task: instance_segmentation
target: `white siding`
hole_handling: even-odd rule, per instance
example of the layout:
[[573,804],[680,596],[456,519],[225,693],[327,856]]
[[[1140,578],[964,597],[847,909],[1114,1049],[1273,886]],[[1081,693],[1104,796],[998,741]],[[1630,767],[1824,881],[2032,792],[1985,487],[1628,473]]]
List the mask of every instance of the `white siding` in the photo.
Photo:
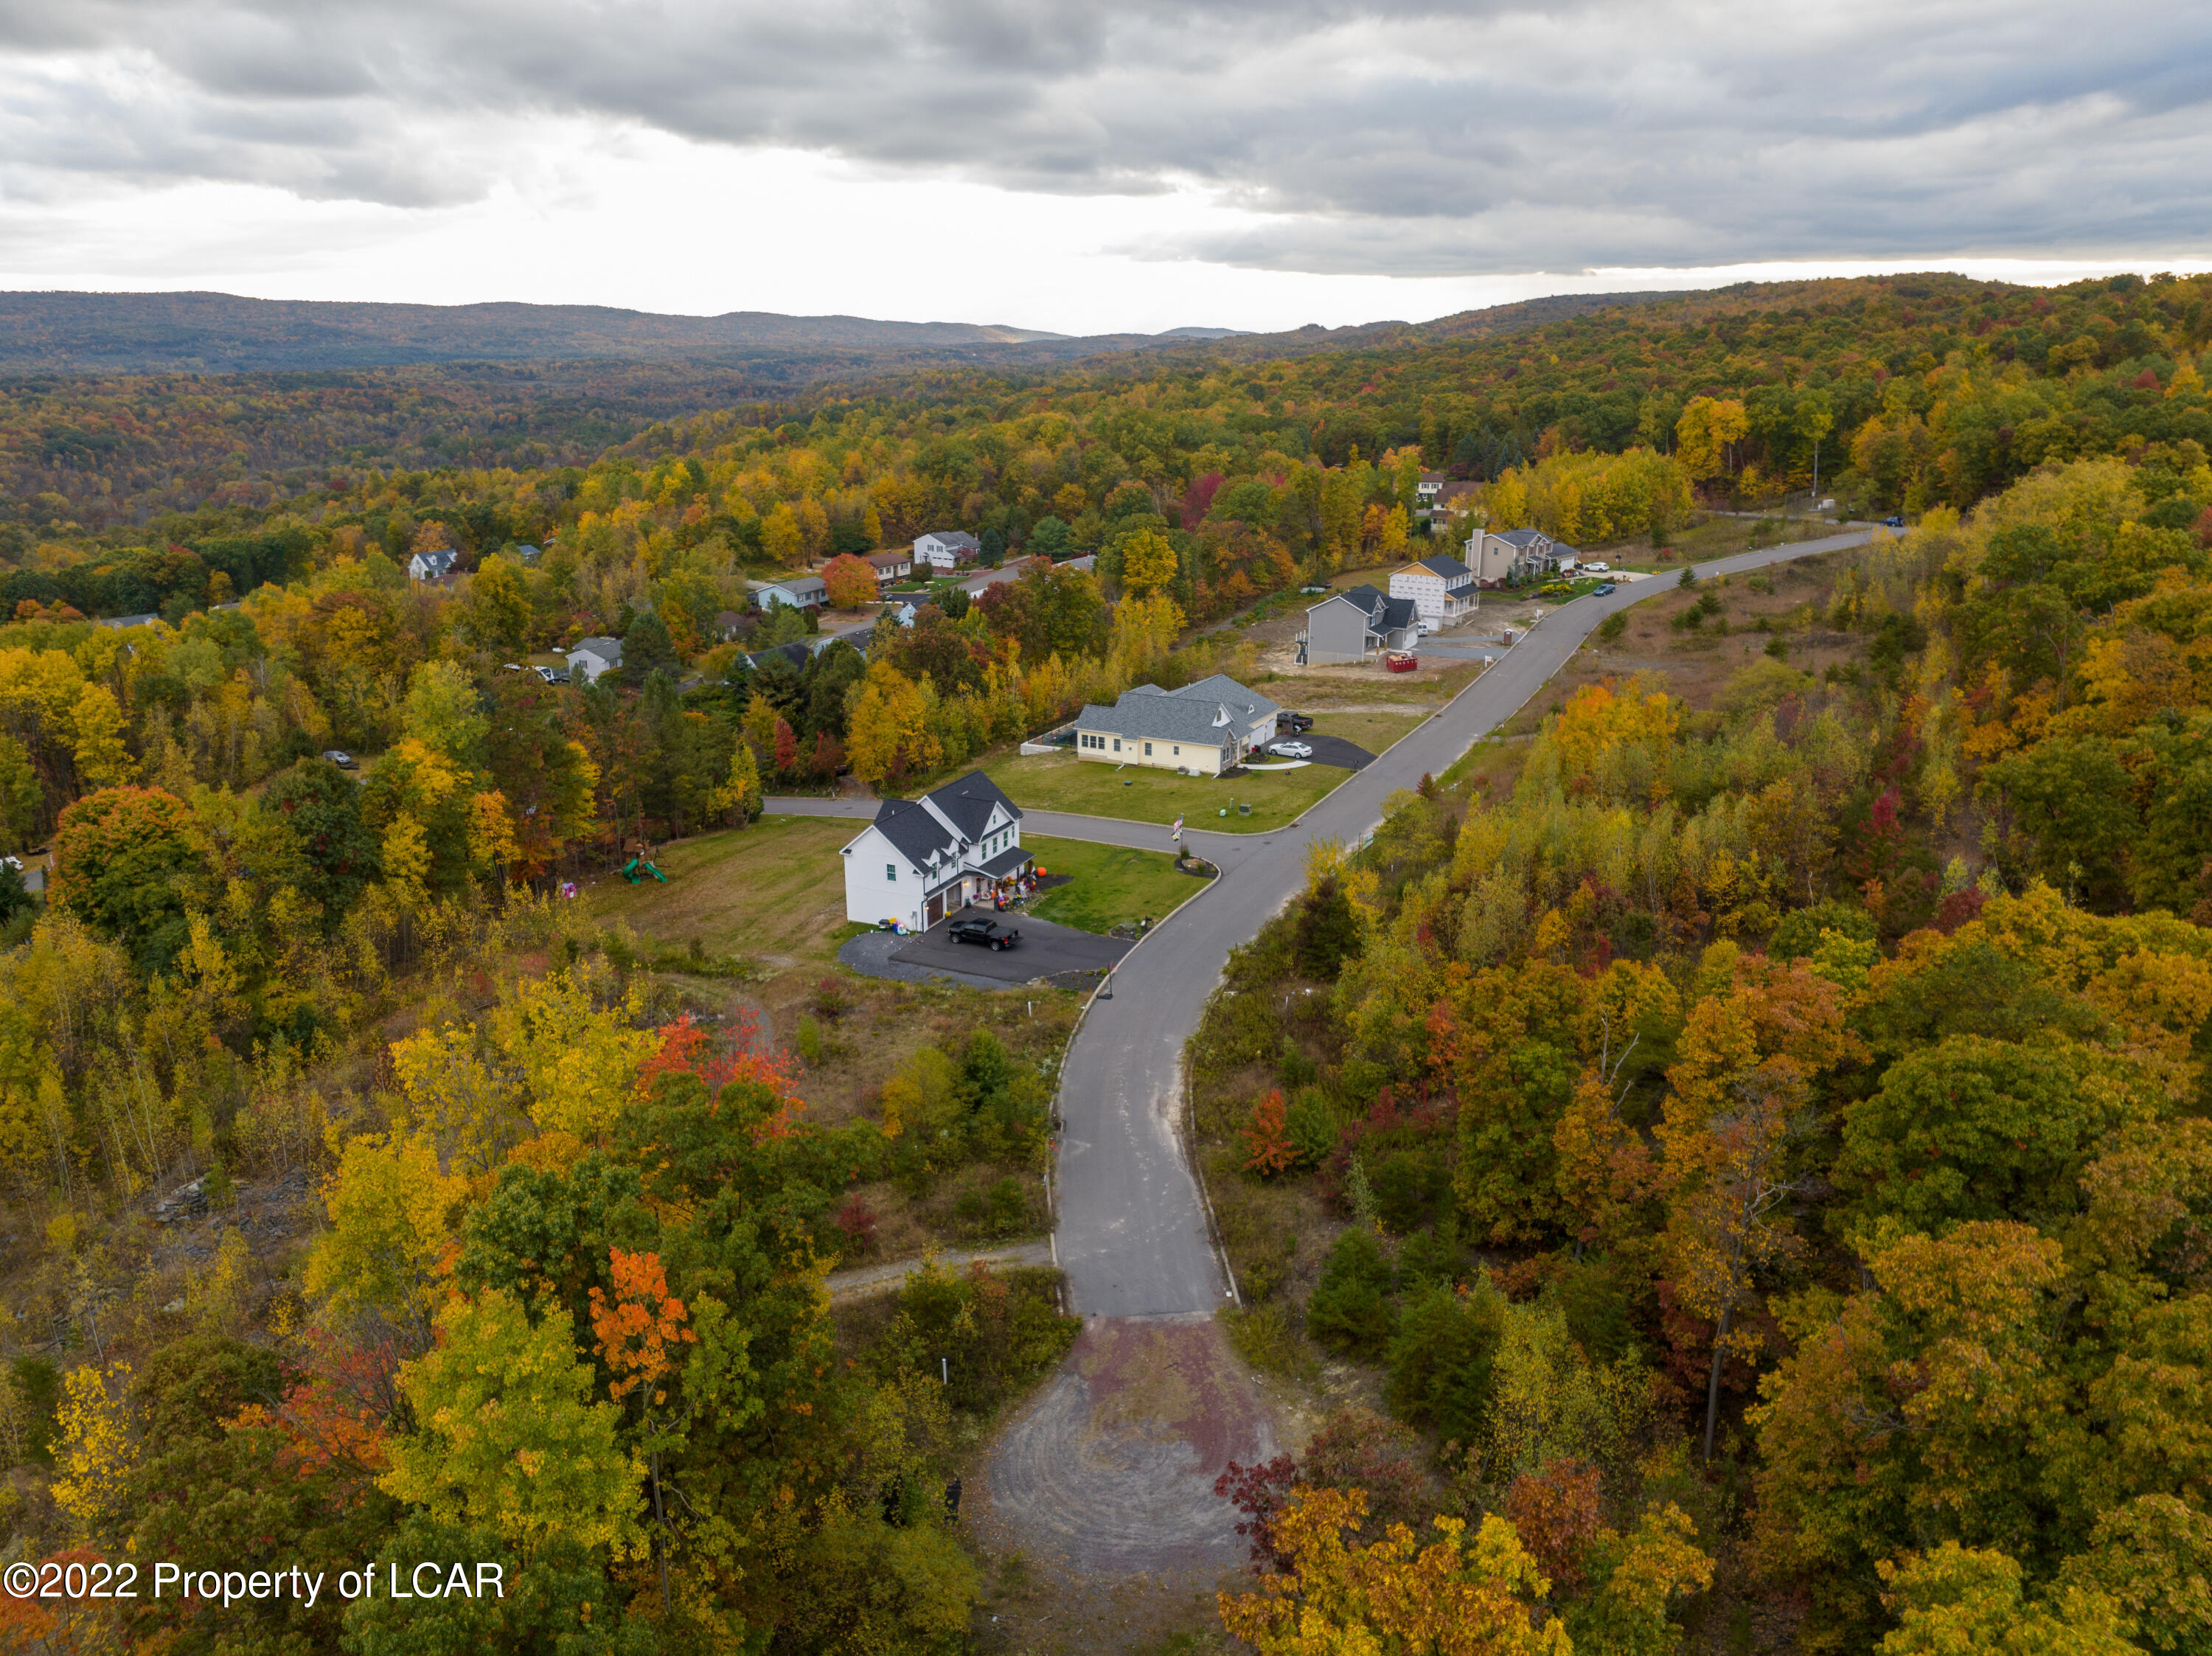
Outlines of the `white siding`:
[[[931,891],[940,891],[946,913],[957,907],[963,898],[989,894],[981,874],[949,883],[950,870],[941,864],[934,872],[915,869],[872,824],[844,849],[848,920],[873,925],[891,918],[916,931],[926,925],[925,905]],[[962,866],[975,870],[1001,852],[1021,846],[1020,823],[996,804],[979,840],[963,855]],[[933,816],[939,814],[923,799]]]
[[844,850],[848,921],[872,925],[894,918],[911,928],[919,930],[925,889],[923,877],[909,864],[884,836],[872,825]]
[[611,669],[613,664],[592,652],[575,652],[568,657],[571,674],[580,673],[587,683],[595,682],[598,677]]

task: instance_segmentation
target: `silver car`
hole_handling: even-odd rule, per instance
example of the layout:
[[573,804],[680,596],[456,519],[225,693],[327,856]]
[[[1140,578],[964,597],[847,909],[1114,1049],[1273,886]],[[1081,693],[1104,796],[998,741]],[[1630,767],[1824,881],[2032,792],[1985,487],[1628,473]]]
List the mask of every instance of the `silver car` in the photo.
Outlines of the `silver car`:
[[1307,759],[1312,756],[1313,750],[1308,743],[1294,741],[1285,741],[1273,743],[1267,751],[1278,756],[1299,759]]

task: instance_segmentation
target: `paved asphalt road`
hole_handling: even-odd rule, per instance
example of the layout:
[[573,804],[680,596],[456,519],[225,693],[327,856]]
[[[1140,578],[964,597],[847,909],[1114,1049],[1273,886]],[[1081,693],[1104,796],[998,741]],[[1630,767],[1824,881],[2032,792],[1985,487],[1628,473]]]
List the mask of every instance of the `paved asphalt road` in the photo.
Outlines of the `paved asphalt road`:
[[[1069,1055],[1062,1083],[1057,1249],[1076,1309],[1086,1316],[1139,1317],[1209,1313],[1231,1293],[1209,1236],[1203,1204],[1180,1137],[1182,1055],[1234,944],[1252,937],[1303,886],[1304,845],[1319,836],[1354,842],[1380,822],[1386,797],[1448,767],[1475,742],[1512,717],[1570,659],[1600,620],[1667,587],[1660,579],[1625,584],[1609,597],[1584,597],[1549,613],[1443,710],[1391,747],[1290,827],[1261,835],[1187,834],[1192,847],[1221,868],[1221,876],[1135,946],[1115,975],[1112,994],[1093,1000]],[[1166,850],[1164,828],[1035,810],[1024,814],[1025,832]],[[1869,531],[1855,531],[1797,544],[1697,565],[1700,579],[1862,543]],[[769,799],[769,812],[872,818],[874,801]]]
[[[1062,1084],[1057,1253],[1076,1309],[1086,1316],[1132,1317],[1211,1312],[1231,1291],[1210,1240],[1199,1192],[1180,1139],[1182,1055],[1234,944],[1249,938],[1302,888],[1304,846],[1318,835],[1353,842],[1379,822],[1385,798],[1445,768],[1477,740],[1510,718],[1565,664],[1604,616],[1665,588],[1659,581],[1627,584],[1609,597],[1584,597],[1553,611],[1443,711],[1359,771],[1291,828],[1249,839],[1208,889],[1176,911],[1132,951],[1115,976],[1113,997],[1094,1000],[1070,1053]],[[1865,531],[1698,565],[1701,579],[1859,543]]]

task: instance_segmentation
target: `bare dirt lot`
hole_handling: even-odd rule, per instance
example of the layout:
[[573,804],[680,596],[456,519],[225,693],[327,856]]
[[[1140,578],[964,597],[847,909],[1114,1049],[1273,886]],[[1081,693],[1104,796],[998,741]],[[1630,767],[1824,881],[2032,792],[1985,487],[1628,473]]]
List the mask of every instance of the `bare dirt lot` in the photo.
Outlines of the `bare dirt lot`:
[[[1213,1482],[1231,1459],[1248,1465],[1277,1453],[1273,1420],[1215,1321],[1202,1319],[1093,1319],[1061,1368],[1004,1427],[975,1501],[978,1537],[1022,1558],[1024,1580],[1038,1589],[1000,1611],[1007,1649],[1092,1651],[1146,1648],[1166,1631],[1208,1620],[1213,1588],[1249,1584],[1247,1542],[1235,1534],[1236,1511],[1213,1491]],[[1159,1496],[1164,1487],[1180,1497],[1170,1507]]]

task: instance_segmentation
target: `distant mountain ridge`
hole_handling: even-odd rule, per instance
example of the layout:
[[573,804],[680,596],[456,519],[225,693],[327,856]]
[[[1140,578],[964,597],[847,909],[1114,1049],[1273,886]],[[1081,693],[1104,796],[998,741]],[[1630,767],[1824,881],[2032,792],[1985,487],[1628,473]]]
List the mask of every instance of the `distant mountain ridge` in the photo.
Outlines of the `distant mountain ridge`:
[[400,366],[467,361],[717,359],[781,353],[866,352],[1060,344],[1066,337],[1005,325],[884,321],[847,316],[796,317],[749,310],[708,317],[666,315],[602,306],[499,302],[460,306],[259,300],[215,293],[100,294],[0,293],[0,371],[77,373],[269,372]]
[[0,292],[0,374],[93,374],[289,373],[476,363],[689,361],[803,380],[921,366],[939,358],[976,365],[1065,362],[1109,354],[1218,349],[1257,356],[1508,332],[1611,306],[1681,297],[1674,293],[1562,295],[1494,306],[1419,325],[1389,322],[1267,332],[1210,326],[1182,326],[1152,334],[1067,335],[998,325],[887,321],[846,315],[796,316],[754,310],[691,317],[586,305],[540,305],[507,300],[459,306],[373,302],[258,300],[212,292]]

